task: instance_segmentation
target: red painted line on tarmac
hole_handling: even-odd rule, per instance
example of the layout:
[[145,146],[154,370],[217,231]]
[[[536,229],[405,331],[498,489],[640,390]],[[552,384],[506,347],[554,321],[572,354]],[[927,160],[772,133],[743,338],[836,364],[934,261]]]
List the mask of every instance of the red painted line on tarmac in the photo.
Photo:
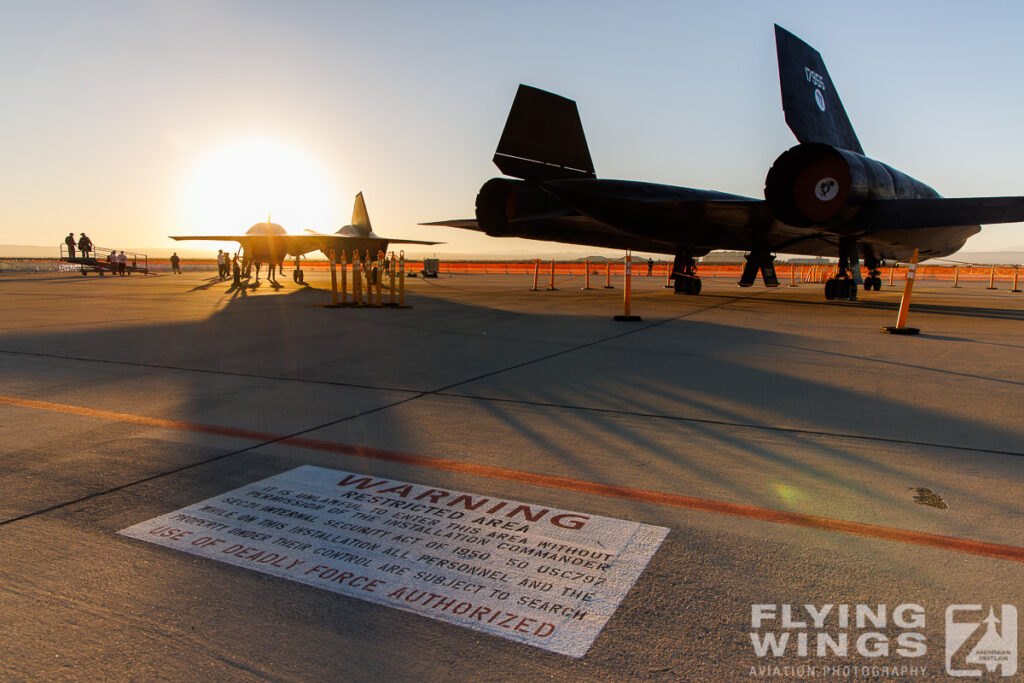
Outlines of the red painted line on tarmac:
[[301,437],[289,437],[278,434],[157,418],[48,402],[0,396],[0,404],[137,424],[141,425],[279,444],[364,458],[553,488],[608,497],[731,516],[911,544],[1001,559],[1024,562],[1024,548],[999,544],[777,510],[675,494],[638,489],[437,458]]

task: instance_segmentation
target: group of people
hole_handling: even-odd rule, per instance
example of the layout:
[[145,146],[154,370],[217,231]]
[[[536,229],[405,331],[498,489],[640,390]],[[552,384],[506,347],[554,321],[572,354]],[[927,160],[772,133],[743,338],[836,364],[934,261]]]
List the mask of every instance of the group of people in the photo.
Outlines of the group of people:
[[[127,271],[127,257],[122,249],[118,254],[115,250],[108,254],[106,261],[111,265],[111,270],[120,276],[124,276],[129,273]],[[133,260],[133,268],[136,266]]]
[[[67,248],[69,259],[76,259],[76,247],[81,259],[98,258],[95,248],[91,240],[84,232],[80,233],[80,237],[76,240],[73,232],[67,235],[64,241]],[[112,250],[106,257],[107,268],[112,272],[122,276],[129,274],[128,265],[128,259],[124,251]],[[133,257],[133,269],[137,266]]]
[[233,256],[227,252],[218,249],[217,261],[218,267],[218,275],[221,281],[226,280],[229,276],[233,277],[233,283],[236,287],[240,284],[241,274],[241,267],[237,253]]
[[83,231],[76,242],[73,231],[63,240],[67,246],[69,258],[75,258],[76,247],[81,253],[83,258],[89,258],[89,254],[93,251],[93,244]]

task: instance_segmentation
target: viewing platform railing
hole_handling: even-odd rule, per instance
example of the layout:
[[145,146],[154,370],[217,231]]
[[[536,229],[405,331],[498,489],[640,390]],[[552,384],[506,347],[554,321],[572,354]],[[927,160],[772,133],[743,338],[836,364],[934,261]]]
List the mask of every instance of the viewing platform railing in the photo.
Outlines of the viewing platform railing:
[[[60,260],[69,263],[80,265],[84,275],[88,268],[102,275],[106,270],[116,274],[118,270],[118,263],[114,261],[112,257],[120,254],[119,250],[96,246],[89,250],[88,256],[84,256],[82,252],[76,248],[72,257],[67,244],[60,244]],[[146,254],[124,251],[127,261],[125,269],[126,273],[138,272],[149,274],[149,262]]]

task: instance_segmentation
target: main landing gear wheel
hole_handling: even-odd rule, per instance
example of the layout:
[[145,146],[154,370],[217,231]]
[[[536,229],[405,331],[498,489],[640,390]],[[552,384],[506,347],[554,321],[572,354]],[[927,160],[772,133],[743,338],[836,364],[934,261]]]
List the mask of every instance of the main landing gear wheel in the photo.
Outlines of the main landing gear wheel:
[[673,286],[675,294],[681,294],[696,295],[700,293],[702,286],[701,278],[689,276],[678,277],[673,280]]
[[881,278],[876,276],[870,276],[864,280],[864,290],[869,291],[873,290],[876,291],[880,291],[882,285]]
[[856,299],[856,291],[857,285],[852,279],[844,278],[830,278],[825,282],[824,292],[826,300],[843,299]]

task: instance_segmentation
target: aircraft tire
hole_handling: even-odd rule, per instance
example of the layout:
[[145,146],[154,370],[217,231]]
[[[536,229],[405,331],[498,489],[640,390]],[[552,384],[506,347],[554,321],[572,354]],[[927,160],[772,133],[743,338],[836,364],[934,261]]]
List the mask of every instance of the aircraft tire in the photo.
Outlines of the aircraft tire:
[[702,287],[702,283],[700,278],[694,277],[689,279],[688,289],[687,293],[693,295],[699,295],[701,291]]
[[824,293],[826,300],[833,300],[836,295],[836,282],[834,278],[830,278],[826,280],[824,288]]
[[673,281],[673,289],[675,294],[679,294],[688,293],[687,282],[685,278],[680,277],[676,277]]
[[880,291],[882,284],[881,278],[877,276],[873,278],[873,287],[872,287],[874,291]]

